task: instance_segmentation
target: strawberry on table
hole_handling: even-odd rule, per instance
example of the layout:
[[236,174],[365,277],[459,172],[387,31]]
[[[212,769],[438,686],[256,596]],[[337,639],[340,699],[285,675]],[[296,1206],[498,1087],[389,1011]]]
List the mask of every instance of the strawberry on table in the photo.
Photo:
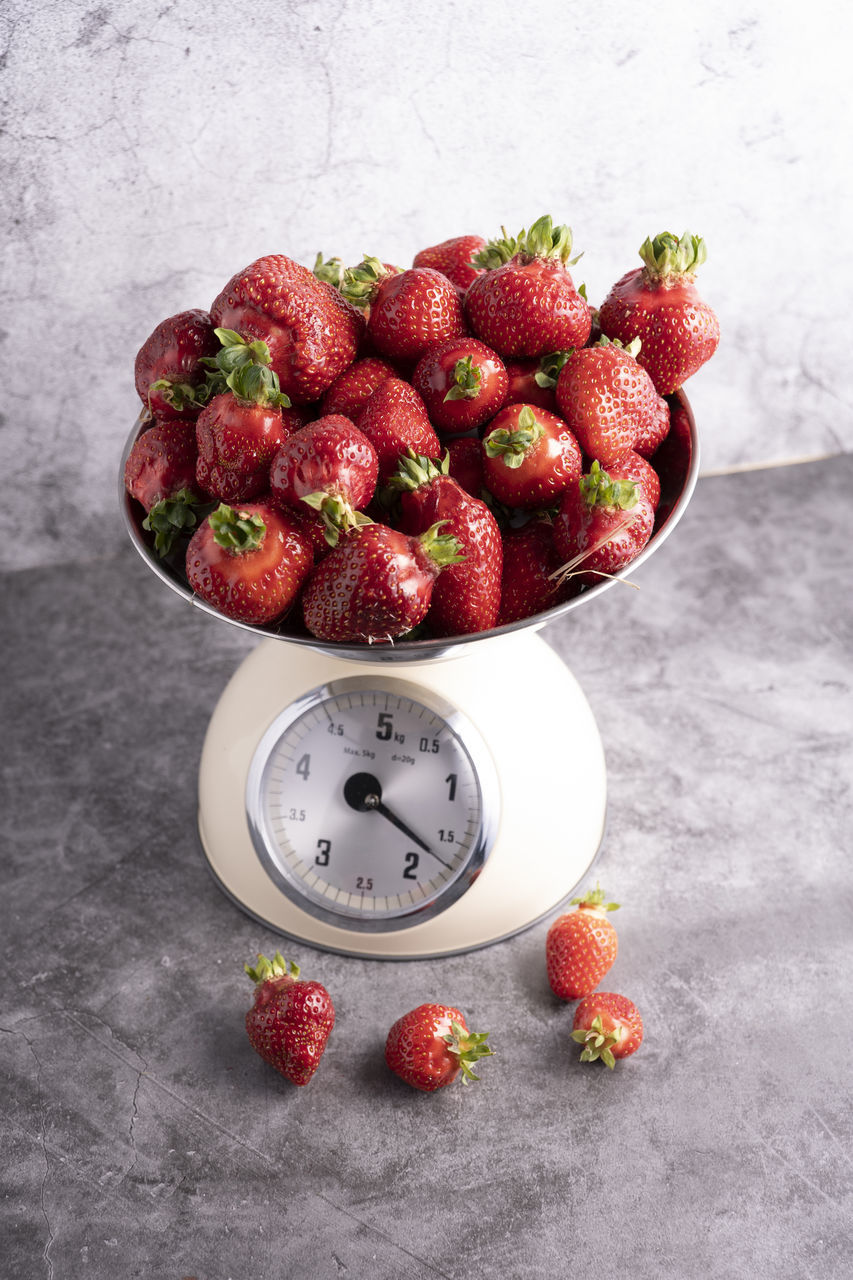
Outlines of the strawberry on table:
[[581,1001],[574,1015],[572,1039],[583,1046],[580,1061],[585,1062],[600,1060],[612,1070],[615,1066],[615,1059],[628,1057],[637,1051],[643,1040],[643,1025],[641,1015],[633,1002],[620,994],[596,991]]
[[257,260],[235,275],[211,305],[211,315],[216,326],[233,330],[250,339],[260,339],[268,345],[273,370],[279,378],[281,388],[297,405],[316,401],[355,358],[364,327],[364,317],[342,297],[338,290],[284,255],[271,255]]
[[651,428],[659,413],[659,397],[649,376],[637,362],[634,345],[627,348],[603,338],[600,344],[574,351],[562,367],[556,385],[558,411],[568,424],[587,456],[598,460],[604,467],[633,447],[636,440]]
[[503,560],[500,607],[497,623],[503,625],[529,617],[565,602],[579,590],[577,580],[570,580],[560,583],[555,576],[560,568],[561,561],[554,545],[552,523],[547,519],[534,517],[522,526],[508,529],[502,533],[503,547]]
[[546,940],[546,965],[549,984],[555,995],[564,1000],[573,1000],[587,995],[595,989],[613,965],[618,951],[617,933],[607,914],[617,909],[620,904],[604,901],[606,894],[597,886],[592,890],[570,900],[577,910],[561,915],[550,925]]
[[464,292],[482,270],[473,264],[472,260],[486,245],[485,239],[478,235],[464,235],[458,237],[454,237],[420,251],[415,256],[412,264],[416,267],[430,267],[442,273]]
[[210,315],[203,310],[191,309],[167,318],[158,325],[142,345],[135,359],[135,383],[138,396],[155,418],[162,419],[193,416],[206,401],[206,371],[203,358],[215,355],[219,347]]
[[358,512],[372,501],[379,469],[376,452],[367,436],[343,415],[326,415],[299,429],[280,446],[273,459],[269,474],[269,487],[274,500],[286,506],[305,509],[305,505],[317,514],[327,542],[334,547],[341,532],[367,520]]
[[354,362],[338,376],[326,392],[321,403],[322,415],[340,414],[354,421],[366,402],[379,385],[390,377],[398,377],[397,370],[388,362],[376,356],[367,356]]
[[424,401],[430,419],[434,426],[446,434],[460,434],[482,426],[496,414],[504,402],[508,387],[508,381],[504,364],[497,354],[477,339],[464,336],[450,338],[429,348],[419,361],[412,375],[412,384]]
[[456,289],[446,276],[431,268],[418,266],[392,274],[376,257],[367,257],[359,266],[346,271],[342,294],[355,305],[369,308],[366,333],[380,355],[393,359],[416,362],[428,348],[445,339],[467,332],[461,303]]
[[267,503],[242,504],[238,509],[222,503],[199,527],[192,536],[186,554],[186,572],[190,587],[198,596],[228,618],[253,625],[263,625],[282,618],[296,598],[313,565],[313,553],[310,538],[290,515]]
[[649,373],[660,395],[671,394],[713,356],[719,343],[720,329],[715,312],[700,297],[695,281],[696,270],[708,258],[704,240],[686,231],[680,238],[669,232],[645,240],[639,251],[644,266],[627,273],[612,288],[600,309],[600,325],[603,333],[626,344],[637,336],[643,342],[637,359]]
[[505,407],[492,421],[482,441],[485,485],[500,501],[510,507],[532,510],[556,504],[567,487],[579,480],[582,472],[582,453],[577,441],[566,423],[551,412],[526,404],[514,404]]
[[474,333],[503,357],[539,357],[554,351],[583,346],[590,332],[590,313],[588,305],[576,288],[568,269],[572,248],[572,233],[568,226],[554,226],[547,214],[517,236],[491,240],[474,261],[487,269],[470,284],[465,296],[466,314]]
[[293,961],[289,965],[277,950],[272,961],[259,954],[256,966],[244,965],[245,971],[255,984],[254,1003],[246,1015],[246,1027],[249,1041],[257,1053],[287,1079],[299,1087],[308,1084],[318,1067],[335,1022],[335,1010],[329,993],[321,983],[300,978],[300,968]]
[[567,489],[554,522],[554,543],[563,561],[566,573],[575,572],[582,582],[594,584],[603,577],[612,576],[634,559],[648,542],[654,527],[655,512],[644,491],[632,480],[614,480],[594,461],[588,475],[583,476],[578,484]]
[[371,440],[378,457],[380,482],[384,481],[394,473],[400,458],[409,450],[436,460],[441,454],[441,443],[430,421],[423,400],[411,385],[398,377],[384,379],[363,406],[356,422],[357,427]]
[[485,1043],[489,1033],[471,1033],[463,1015],[457,1008],[434,1003],[424,1003],[395,1021],[388,1034],[385,1047],[385,1060],[389,1069],[407,1083],[422,1091],[433,1092],[450,1084],[461,1074],[464,1084],[480,1079],[471,1068],[480,1058],[493,1055],[493,1051]]
[[378,523],[357,526],[316,566],[305,587],[302,602],[305,625],[319,639],[341,642],[387,643],[418,626],[428,612],[436,579],[461,556],[458,542],[437,524],[416,538]]
[[449,475],[447,456],[438,466],[429,458],[411,453],[402,459],[390,485],[401,493],[399,527],[411,535],[421,534],[436,522],[444,522],[444,529],[458,541],[463,558],[443,571],[434,589],[428,617],[428,625],[433,635],[444,636],[467,634],[490,629],[496,624],[500,601],[502,554],[500,532],[496,519],[485,502],[465,492]]

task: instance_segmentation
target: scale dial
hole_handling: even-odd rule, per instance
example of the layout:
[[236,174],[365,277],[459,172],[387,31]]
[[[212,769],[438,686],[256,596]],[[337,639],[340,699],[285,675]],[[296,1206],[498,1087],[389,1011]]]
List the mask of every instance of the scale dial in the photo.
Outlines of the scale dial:
[[289,898],[314,917],[352,929],[386,931],[416,925],[448,907],[468,889],[481,870],[495,840],[500,802],[497,775],[490,753],[472,722],[438,695],[402,680],[360,676],[343,678],[313,690],[290,706],[275,720],[258,745],[249,770],[246,800],[252,842],[266,870]]

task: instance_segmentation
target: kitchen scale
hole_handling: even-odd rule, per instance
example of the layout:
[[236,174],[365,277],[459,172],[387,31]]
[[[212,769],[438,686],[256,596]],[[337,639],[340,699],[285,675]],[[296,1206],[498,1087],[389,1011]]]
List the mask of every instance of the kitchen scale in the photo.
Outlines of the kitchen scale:
[[[137,550],[162,581],[212,617],[263,637],[230,680],[213,713],[202,750],[199,777],[199,838],[207,861],[222,890],[243,910],[275,932],[329,951],[372,958],[424,958],[464,952],[514,935],[561,907],[588,873],[603,840],[606,808],[606,769],[602,743],[590,706],[569,669],[537,632],[548,623],[597,597],[617,581],[611,578],[540,615],[472,636],[369,645],[341,645],[230,621],[193,595],[183,575],[180,558],[160,560],[142,526],[144,511],[123,489],[124,462],[145,423],[136,423],[124,448],[119,483],[126,525]],[[629,567],[631,574],[670,534],[691,496],[698,473],[698,442],[693,414],[682,392],[670,398],[672,429],[653,460],[663,485],[654,536]]]

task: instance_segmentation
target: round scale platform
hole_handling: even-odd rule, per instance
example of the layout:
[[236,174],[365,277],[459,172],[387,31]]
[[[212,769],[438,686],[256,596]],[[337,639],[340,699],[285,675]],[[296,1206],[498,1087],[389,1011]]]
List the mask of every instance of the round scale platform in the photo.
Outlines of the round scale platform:
[[[205,856],[220,886],[242,909],[277,932],[325,949],[359,956],[399,959],[445,955],[480,947],[519,932],[560,907],[587,874],[602,842],[606,807],[606,769],[601,741],[589,704],[570,671],[535,631],[614,586],[608,580],[531,619],[456,640],[425,639],[386,645],[335,645],[269,628],[250,628],[262,641],[236,671],[213,713],[204,744],[199,775],[199,832]],[[653,462],[662,480],[662,499],[652,539],[629,567],[631,574],[671,532],[690,498],[698,471],[698,441],[690,407],[681,392],[670,400],[673,426]],[[230,621],[193,596],[182,573],[181,558],[159,560],[141,523],[145,512],[123,492],[124,461],[144,424],[137,423],[126,444],[119,483],[130,538],[151,569],[172,589],[222,622]]]

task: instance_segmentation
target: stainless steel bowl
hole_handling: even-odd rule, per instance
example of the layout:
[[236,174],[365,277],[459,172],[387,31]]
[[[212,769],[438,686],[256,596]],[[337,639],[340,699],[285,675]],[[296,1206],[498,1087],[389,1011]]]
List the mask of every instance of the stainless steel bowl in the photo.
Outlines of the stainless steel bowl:
[[[615,584],[616,578],[607,579],[568,601],[531,617],[478,633],[454,638],[421,639],[374,645],[336,644],[319,640],[311,636],[291,635],[275,626],[253,626],[227,618],[195,595],[187,584],[181,556],[160,558],[153,549],[153,538],[141,526],[146,514],[141,505],[128,495],[124,486],[125,463],[135,441],[149,423],[140,417],[130,432],[122,456],[119,474],[120,503],[128,533],[136,549],[152,571],[168,586],[191,604],[219,620],[260,636],[266,636],[345,659],[386,664],[438,660],[455,656],[486,640],[525,629],[536,630],[597,598]],[[652,536],[644,549],[625,569],[631,573],[659,548],[678,523],[695,488],[699,466],[699,441],[693,414],[683,390],[668,398],[673,425],[667,438],[654,456],[653,463],[661,478],[661,499]]]

